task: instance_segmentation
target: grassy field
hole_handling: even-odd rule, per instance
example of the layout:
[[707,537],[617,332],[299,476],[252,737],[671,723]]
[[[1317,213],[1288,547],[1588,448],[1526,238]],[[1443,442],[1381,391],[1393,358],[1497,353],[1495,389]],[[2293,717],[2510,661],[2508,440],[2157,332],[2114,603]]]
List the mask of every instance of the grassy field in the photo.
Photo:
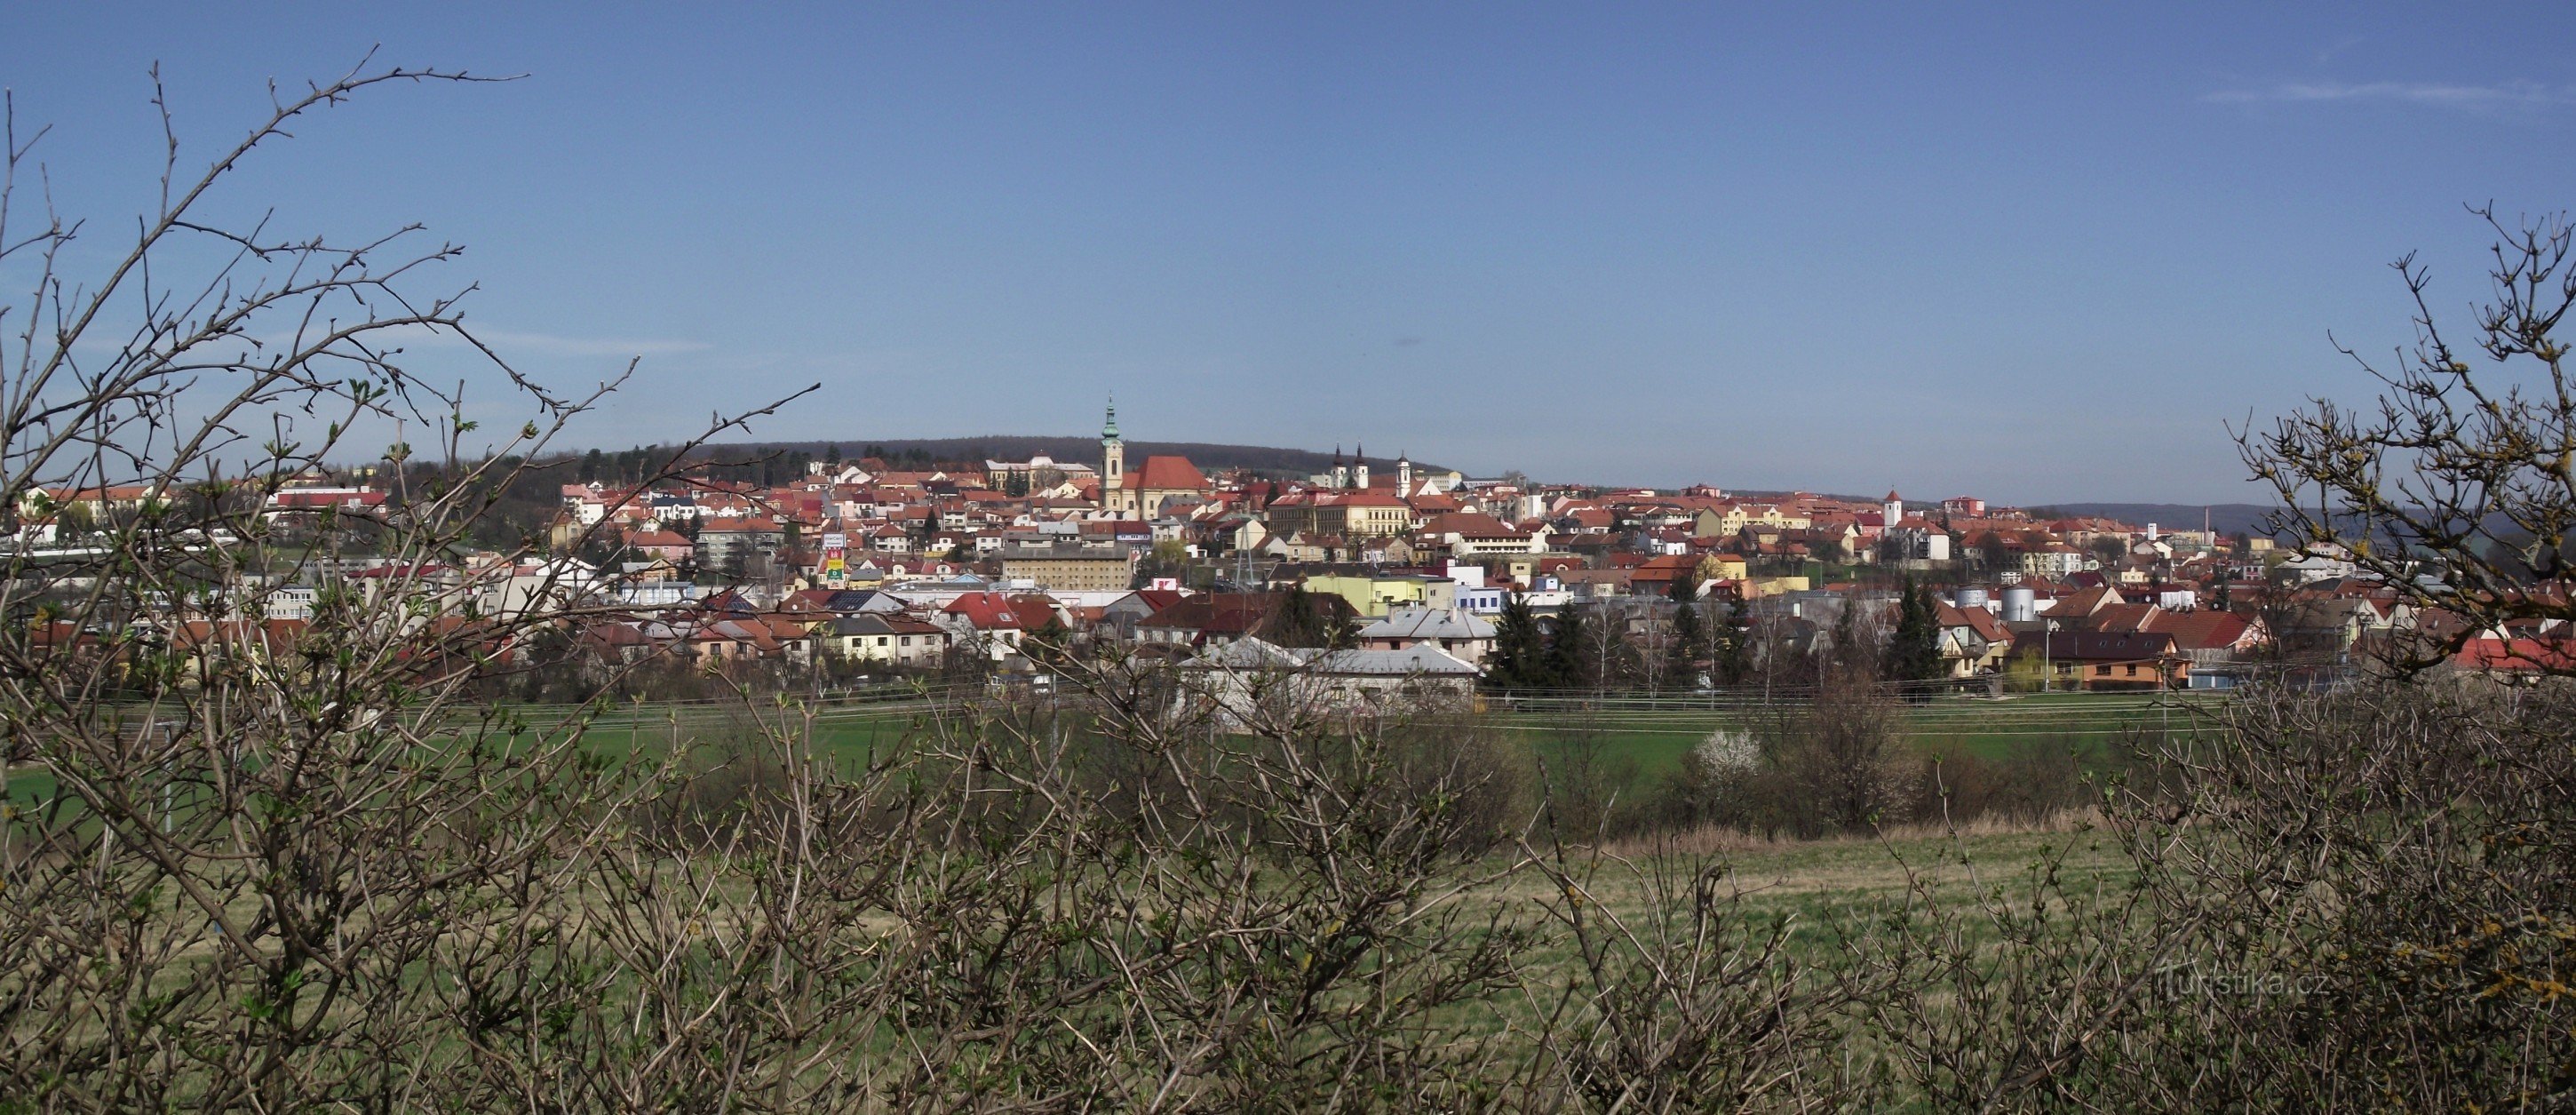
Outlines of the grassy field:
[[[1994,760],[2033,746],[2094,756],[2139,732],[2186,731],[2209,699],[2185,694],[2051,694],[1996,698],[1943,697],[1923,705],[1905,707],[1900,714],[1914,746],[1927,751],[1957,750]],[[1677,767],[1683,755],[1716,729],[1748,730],[1769,713],[1759,709],[1622,708],[1613,703],[1605,708],[1499,714],[1505,729],[1528,735],[1540,749],[1565,746],[1580,734],[1597,733],[1610,754],[1634,761],[1641,778],[1657,777]]]
[[[2137,731],[2184,730],[2211,698],[2182,694],[2050,694],[1999,698],[1945,697],[1901,711],[1914,746],[1927,750],[1956,749],[1992,759],[2030,746],[2095,755]],[[1543,754],[1587,734],[1597,734],[1608,755],[1634,763],[1640,781],[1658,780],[1673,770],[1687,751],[1720,727],[1744,730],[1769,713],[1757,708],[1708,709],[1613,700],[1588,707],[1492,714],[1500,728],[1522,736]],[[869,754],[899,741],[929,713],[920,705],[880,704],[822,708],[813,714],[816,750],[848,763],[864,763]],[[665,747],[677,724],[681,733],[700,736],[723,731],[731,713],[709,706],[652,706],[603,714],[588,733],[591,744],[622,755],[638,747]],[[26,809],[52,796],[55,780],[41,768],[21,767],[8,772],[6,800]]]
[[[1832,926],[1855,924],[1904,901],[1909,885],[1926,884],[1936,895],[1965,900],[1993,887],[2008,895],[2022,894],[2035,866],[2055,858],[2058,878],[2077,888],[2095,879],[2115,881],[2135,873],[2126,856],[2110,837],[2070,816],[2026,830],[1978,826],[1954,835],[1929,826],[1903,826],[1882,836],[1767,841],[1735,833],[1706,833],[1612,847],[1608,856],[1581,864],[1594,900],[1621,917],[1636,918],[1649,912],[1650,875],[1659,866],[1687,872],[1693,863],[1712,862],[1722,865],[1736,913],[1750,925],[1787,917],[1792,927],[1791,944],[1812,961],[1831,945]],[[1504,885],[1511,897],[1527,899],[1532,910],[1550,886],[1543,876],[1530,873]],[[1533,964],[1547,964],[1551,957],[1531,956]]]

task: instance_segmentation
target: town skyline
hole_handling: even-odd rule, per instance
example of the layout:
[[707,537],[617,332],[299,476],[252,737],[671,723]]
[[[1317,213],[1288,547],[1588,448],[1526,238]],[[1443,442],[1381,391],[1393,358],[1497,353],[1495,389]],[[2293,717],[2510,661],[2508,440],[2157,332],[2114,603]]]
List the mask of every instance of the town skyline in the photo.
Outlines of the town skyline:
[[[343,72],[363,54],[523,79],[407,91],[365,124],[327,113],[213,205],[274,204],[304,231],[423,224],[467,253],[423,277],[476,291],[462,311],[496,350],[543,382],[585,384],[642,358],[632,388],[571,432],[598,445],[671,440],[736,399],[822,389],[754,429],[759,439],[1060,429],[1114,390],[1144,427],[1210,442],[1321,447],[1355,440],[1482,468],[1638,486],[1720,476],[1747,487],[1870,491],[1903,476],[2016,501],[2251,499],[2224,426],[2371,387],[2333,344],[2381,355],[2409,341],[2409,303],[2384,264],[2420,249],[2445,308],[2483,295],[2471,201],[2512,213],[2553,211],[2576,97],[2568,63],[2494,57],[2483,21],[2327,6],[2025,13],[1975,22],[1926,11],[1791,17],[1652,6],[1622,13],[1121,8],[997,17],[975,8],[728,13],[643,5],[610,22],[522,7],[225,12],[60,5],[12,12],[0,50],[23,135],[51,124],[39,154],[70,214],[106,230],[148,207],[163,138],[146,74],[158,63],[185,158],[228,138],[263,108],[257,89]],[[465,347],[425,338],[406,359],[497,397]],[[2541,36],[2570,24],[2563,8],[2535,6],[2496,16]]]

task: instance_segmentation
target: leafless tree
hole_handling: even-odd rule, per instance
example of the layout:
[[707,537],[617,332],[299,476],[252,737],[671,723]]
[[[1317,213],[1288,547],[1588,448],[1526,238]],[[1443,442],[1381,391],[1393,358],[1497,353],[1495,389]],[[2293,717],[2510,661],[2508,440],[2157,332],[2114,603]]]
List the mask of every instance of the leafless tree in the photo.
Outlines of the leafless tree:
[[[465,324],[466,287],[422,293],[462,251],[413,227],[353,241],[279,233],[280,217],[230,228],[201,217],[242,167],[307,119],[389,83],[482,81],[468,73],[362,64],[334,80],[276,94],[273,112],[190,175],[164,100],[165,160],[158,203],[98,273],[71,270],[88,227],[54,209],[31,136],[10,122],[0,204],[0,263],[34,280],[0,310],[0,507],[8,510],[0,611],[0,713],[11,739],[0,911],[0,1094],[36,1110],[656,1104],[743,1088],[743,1053],[765,1039],[763,1008],[737,996],[655,998],[648,973],[671,970],[687,901],[654,904],[651,923],[619,923],[600,895],[669,894],[698,878],[684,861],[643,873],[606,827],[652,791],[657,764],[610,762],[580,743],[596,707],[541,715],[466,699],[476,679],[510,667],[534,641],[614,609],[614,581],[548,557],[544,539],[478,558],[465,542],[505,489],[620,380],[564,396],[523,374]],[[354,437],[402,428],[433,443],[385,449],[386,504],[320,512],[325,530],[293,533],[267,511],[290,482],[360,454]],[[485,440],[459,387],[441,387],[403,348],[433,337],[480,357],[531,417]],[[628,990],[615,1028],[590,1031],[622,1059],[586,1078],[528,1048],[595,1023],[602,979]],[[780,956],[746,920],[687,933],[743,933],[750,946],[691,958],[756,983]],[[310,587],[309,618],[281,615],[297,587]],[[373,555],[369,576],[345,576],[351,551]]]
[[2384,364],[2341,349],[2384,387],[2376,402],[2356,407],[2321,399],[2263,429],[2238,432],[2241,454],[2257,479],[2269,484],[2285,509],[2272,525],[2311,548],[2325,548],[2385,582],[2414,606],[2448,609],[2469,621],[2445,639],[2402,644],[2406,667],[2440,662],[2464,641],[2511,619],[2576,619],[2576,607],[2561,584],[2571,528],[2576,526],[2576,388],[2566,363],[2568,344],[2556,337],[2576,298],[2575,242],[2564,214],[2511,226],[2489,206],[2471,210],[2494,232],[2491,300],[2473,308],[2467,341],[2457,342],[2431,309],[2431,273],[2410,254],[2394,264],[2414,304],[2415,345]]

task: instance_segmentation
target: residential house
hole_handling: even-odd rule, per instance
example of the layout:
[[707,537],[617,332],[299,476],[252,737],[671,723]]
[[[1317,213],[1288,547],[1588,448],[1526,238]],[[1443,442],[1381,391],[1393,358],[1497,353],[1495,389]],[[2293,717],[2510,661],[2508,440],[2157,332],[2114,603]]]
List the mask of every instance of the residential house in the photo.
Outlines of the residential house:
[[1184,690],[1181,703],[1212,702],[1220,719],[1241,724],[1266,717],[1302,713],[1361,714],[1415,707],[1425,703],[1461,703],[1472,698],[1479,668],[1427,644],[1400,649],[1326,650],[1282,647],[1256,638],[1245,638],[1211,649],[1183,663]]
[[2016,662],[2026,654],[2046,665],[2053,684],[2090,690],[2175,688],[2186,685],[2192,662],[2176,649],[2172,636],[2158,633],[2123,633],[2088,631],[2031,631],[2017,635],[2007,656]]
[[1360,629],[1358,636],[1361,649],[1396,651],[1424,645],[1434,646],[1453,657],[1480,667],[1492,648],[1495,632],[1494,624],[1461,608],[1441,609],[1411,607],[1398,609]]
[[899,613],[863,612],[834,618],[822,635],[831,652],[851,661],[869,661],[909,667],[934,667],[943,663],[951,640],[951,630],[923,619]]

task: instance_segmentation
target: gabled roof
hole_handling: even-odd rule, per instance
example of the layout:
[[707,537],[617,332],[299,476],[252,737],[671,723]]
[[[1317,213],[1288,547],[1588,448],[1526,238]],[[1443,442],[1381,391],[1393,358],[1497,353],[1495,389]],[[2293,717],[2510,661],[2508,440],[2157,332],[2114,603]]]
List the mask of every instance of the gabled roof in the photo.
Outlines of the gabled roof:
[[1019,594],[1009,598],[1008,602],[1016,617],[1019,626],[1025,630],[1038,630],[1059,619],[1056,602],[1049,597],[1037,594]]
[[1175,455],[1153,455],[1147,457],[1138,467],[1129,471],[1124,478],[1124,487],[1129,490],[1185,490],[1204,491],[1210,487],[1208,480],[1186,457]]
[[1195,631],[1203,634],[1242,635],[1260,628],[1278,605],[1282,595],[1271,593],[1212,593],[1177,601],[1155,612],[1139,622],[1139,628]]
[[1345,676],[1394,677],[1429,676],[1473,677],[1482,673],[1475,666],[1427,644],[1396,650],[1351,650],[1335,651],[1280,647],[1256,638],[1244,638],[1207,652],[1183,664],[1190,668],[1236,670],[1286,670]]
[[959,595],[942,609],[943,613],[963,617],[978,630],[1016,629],[1021,627],[1017,612],[1007,598],[992,592],[967,592]]
[[1936,622],[1941,628],[1965,627],[1989,642],[2007,642],[2012,636],[1994,613],[1982,607],[1962,608],[1946,604],[1936,606]]
[[2244,639],[2251,625],[2246,619],[2228,612],[2213,609],[2188,612],[2160,612],[2149,621],[2146,630],[2173,636],[2179,649],[2186,651],[2207,651],[2231,648]]
[[1162,589],[1143,589],[1130,592],[1123,599],[1134,599],[1147,609],[1149,615],[1175,604],[1186,598],[1184,593],[1176,590]]
[[2045,614],[2050,618],[2078,618],[2088,616],[2107,605],[2121,604],[2125,602],[2115,588],[2105,585],[2086,588],[2058,599]]
[[1496,635],[1493,624],[1472,614],[1446,609],[1414,607],[1396,609],[1387,616],[1362,628],[1358,635],[1365,639],[1391,639],[1472,640],[1491,639]]
[[2460,668],[2509,673],[2543,673],[2576,674],[2576,647],[2565,641],[2519,638],[2507,639],[2483,637],[2467,641],[2451,659],[2452,665]]
[[900,614],[882,613],[862,613],[840,617],[832,622],[830,629],[834,635],[946,635],[946,630],[932,623]]
[[2096,630],[2110,632],[2135,632],[2156,630],[2154,620],[2163,610],[2151,603],[2119,603],[2104,605],[2091,613],[2091,627]]
[[2038,654],[2061,661],[2101,661],[2124,662],[2152,660],[2176,656],[2177,650],[2172,636],[2159,633],[2086,632],[2024,632],[2015,638],[2011,654],[2017,657],[2025,653]]
[[1426,535],[1441,536],[1454,534],[1463,539],[1476,540],[1505,539],[1525,539],[1529,535],[1490,515],[1471,512],[1454,512],[1435,516],[1420,526],[1420,531]]

